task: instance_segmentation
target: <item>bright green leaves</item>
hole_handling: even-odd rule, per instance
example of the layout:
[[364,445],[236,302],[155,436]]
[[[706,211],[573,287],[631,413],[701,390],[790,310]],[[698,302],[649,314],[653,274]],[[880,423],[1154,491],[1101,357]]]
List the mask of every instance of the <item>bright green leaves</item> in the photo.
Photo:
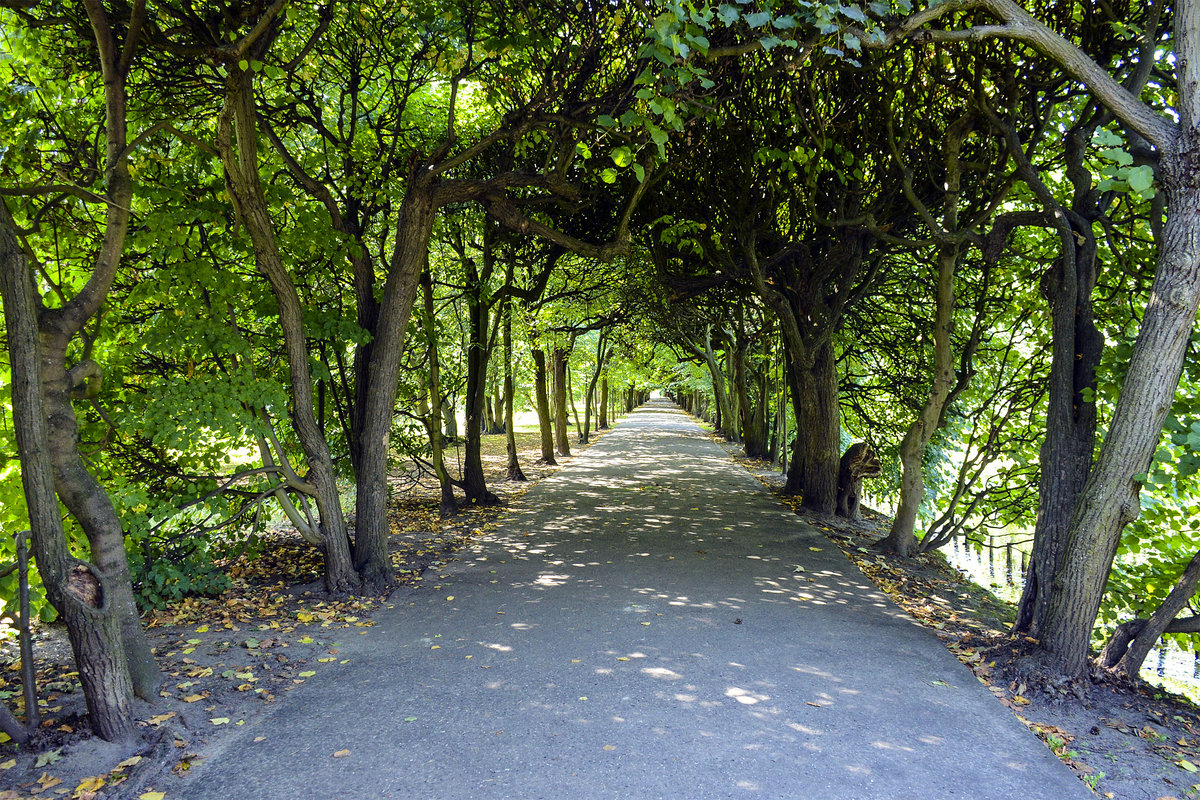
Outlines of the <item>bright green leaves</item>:
[[1104,164],[1098,169],[1102,179],[1098,187],[1102,191],[1114,191],[1127,192],[1143,200],[1152,199],[1155,195],[1153,167],[1148,164],[1134,165],[1134,157],[1125,147],[1125,141],[1121,136],[1109,129],[1098,129],[1092,143],[1102,148],[1098,154]]

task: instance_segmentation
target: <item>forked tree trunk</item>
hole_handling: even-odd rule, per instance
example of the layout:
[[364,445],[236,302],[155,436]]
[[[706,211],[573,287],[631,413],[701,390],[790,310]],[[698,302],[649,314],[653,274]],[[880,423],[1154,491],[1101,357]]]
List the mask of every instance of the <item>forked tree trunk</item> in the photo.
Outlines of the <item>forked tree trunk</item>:
[[[226,83],[226,103],[236,137],[236,147],[226,123],[218,134],[219,148],[231,198],[253,244],[257,266],[267,279],[278,306],[280,326],[289,368],[290,390],[293,403],[292,423],[309,463],[308,481],[316,498],[322,535],[325,564],[325,586],[330,593],[341,594],[355,591],[361,586],[351,558],[348,534],[328,445],[321,433],[315,417],[311,374],[302,306],[295,287],[279,253],[274,226],[263,192],[259,176],[257,116],[253,99],[253,72],[232,65]],[[364,488],[360,482],[358,495],[361,501]],[[360,528],[365,520],[360,516],[357,521]],[[379,357],[378,340],[374,356]],[[363,459],[369,458],[364,448]]]
[[[1200,108],[1200,92],[1194,83],[1180,97],[1187,114],[1174,147],[1161,157],[1163,191],[1167,192],[1168,210],[1153,286],[1107,436],[1072,517],[1062,561],[1039,642],[1053,667],[1071,678],[1085,675],[1092,630],[1123,528],[1139,514],[1139,485],[1134,476],[1148,469],[1177,386],[1200,299],[1200,220],[1194,210],[1200,207],[1200,186],[1195,179],[1195,164],[1200,162],[1200,130],[1195,127]],[[1200,28],[1183,36],[1182,55],[1186,58],[1200,57]],[[1191,8],[1189,25],[1200,16],[1200,8]]]
[[38,333],[38,304],[27,261],[13,233],[14,227],[6,209],[0,203],[0,297],[3,301],[11,377],[13,422],[37,565],[48,599],[65,621],[83,689],[91,727],[100,738],[113,742],[131,739],[136,730],[132,716],[132,688],[121,628],[120,611],[114,603],[114,577],[106,574],[98,567],[70,557],[54,486],[53,466],[41,377],[42,348]]

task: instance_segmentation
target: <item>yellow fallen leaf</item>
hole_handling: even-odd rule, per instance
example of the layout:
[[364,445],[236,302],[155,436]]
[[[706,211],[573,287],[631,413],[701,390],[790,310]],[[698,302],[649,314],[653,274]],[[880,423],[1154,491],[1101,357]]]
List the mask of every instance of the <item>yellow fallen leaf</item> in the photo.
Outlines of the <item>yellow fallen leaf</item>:
[[95,792],[102,788],[105,784],[105,778],[102,776],[95,776],[84,779],[75,789],[76,794],[84,792]]
[[298,673],[299,677],[304,678],[315,676],[316,672],[311,670],[306,670],[308,671],[303,671]]
[[209,625],[201,625],[200,627],[196,628],[195,633],[205,633],[209,631]]
[[603,749],[606,751],[613,751],[617,749],[616,746],[612,745],[604,745]]
[[627,657],[618,657],[617,660],[620,661],[628,661],[631,660]]
[[217,718],[211,718],[210,721],[212,724],[217,725],[228,724],[230,721],[230,719],[225,717],[219,717]]
[[452,595],[448,596],[446,598],[447,601],[452,601],[456,598]]
[[15,758],[4,762],[0,763],[0,770],[6,770],[11,769],[16,766],[17,762]]
[[809,550],[812,551],[817,552],[821,552],[823,548],[813,547],[810,546]]
[[316,659],[320,663],[328,663],[338,660],[333,657],[327,657],[323,658]]
[[1031,701],[1023,696],[1019,695],[1015,695],[1012,699],[1012,702],[1018,705],[1029,705]]
[[314,638],[307,636],[303,636],[299,641],[299,643],[306,644],[310,644],[314,642]]
[[193,694],[183,698],[183,702],[192,703],[205,699],[205,695],[197,693],[198,694]]
[[345,749],[334,752],[332,756],[334,758],[343,758],[350,755],[350,749]]
[[133,756],[122,761],[117,765],[116,769],[123,769],[137,765],[142,760],[142,756]]
[[166,796],[164,792],[154,791],[147,791],[139,796],[139,800],[165,800]]
[[175,716],[175,712],[170,712],[154,716],[145,721],[150,725],[155,726],[160,725]]

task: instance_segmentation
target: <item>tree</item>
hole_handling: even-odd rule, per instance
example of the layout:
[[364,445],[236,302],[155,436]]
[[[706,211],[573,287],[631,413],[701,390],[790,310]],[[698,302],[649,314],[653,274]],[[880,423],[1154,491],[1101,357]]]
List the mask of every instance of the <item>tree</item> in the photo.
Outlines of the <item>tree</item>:
[[[1190,331],[1200,302],[1200,223],[1188,210],[1200,204],[1200,187],[1191,178],[1200,150],[1200,83],[1192,72],[1200,68],[1190,56],[1200,48],[1200,8],[1189,1],[1172,8],[1173,44],[1179,76],[1175,107],[1169,115],[1142,100],[1070,40],[1011,0],[955,0],[913,13],[883,40],[889,44],[904,38],[944,41],[1002,37],[1029,44],[1084,84],[1132,135],[1143,137],[1158,155],[1157,183],[1166,196],[1166,211],[1153,287],[1110,426],[1071,516],[1060,567],[1056,572],[1038,646],[1039,658],[1048,668],[1074,678],[1085,674],[1091,633],[1123,528],[1138,515],[1139,477],[1154,453],[1179,379]],[[984,12],[999,24],[937,29],[928,25],[962,11]],[[1136,46],[1136,65],[1152,63],[1159,45],[1157,25],[1144,30]]]

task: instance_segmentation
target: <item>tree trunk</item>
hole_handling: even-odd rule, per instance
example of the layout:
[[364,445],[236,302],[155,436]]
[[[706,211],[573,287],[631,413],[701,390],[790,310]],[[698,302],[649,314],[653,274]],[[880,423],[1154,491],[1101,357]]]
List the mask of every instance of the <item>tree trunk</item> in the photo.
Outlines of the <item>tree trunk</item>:
[[3,301],[11,377],[11,397],[14,432],[21,464],[21,477],[29,514],[36,563],[49,600],[65,622],[80,677],[92,729],[102,739],[116,742],[131,739],[136,730],[132,716],[132,688],[121,630],[121,611],[113,604],[114,579],[97,567],[70,557],[54,486],[53,465],[41,376],[43,350],[38,331],[38,304],[27,260],[13,232],[15,228],[6,208],[0,203],[0,297]]
[[1167,597],[1136,635],[1114,669],[1120,676],[1129,681],[1137,680],[1142,665],[1150,651],[1160,639],[1171,623],[1192,598],[1200,581],[1200,552],[1196,552]]
[[597,430],[604,430],[608,428],[608,412],[609,396],[608,377],[605,373],[601,379],[600,392],[600,396],[598,404],[598,411]]
[[428,362],[427,385],[429,408],[426,417],[426,429],[431,445],[431,457],[440,488],[440,513],[444,518],[453,515],[458,511],[449,474],[445,465],[444,454],[439,354],[435,307],[431,272],[427,269],[422,271],[421,284],[424,304],[422,322],[426,337]]
[[552,372],[554,396],[554,423],[555,437],[558,453],[561,457],[570,457],[570,453],[568,429],[567,378],[566,372],[567,362],[567,354],[564,349],[557,347],[552,352]]
[[[1137,474],[1146,471],[1160,437],[1163,424],[1175,393],[1200,299],[1200,224],[1193,211],[1200,206],[1200,188],[1194,178],[1195,165],[1200,159],[1200,132],[1191,126],[1196,117],[1186,115],[1173,150],[1161,154],[1162,186],[1167,193],[1169,211],[1160,247],[1154,283],[1109,430],[1070,522],[1061,570],[1057,573],[1040,641],[1050,665],[1069,677],[1082,677],[1085,673],[1092,629],[1123,528],[1139,514]],[[1194,96],[1182,100],[1190,115],[1199,104]]]
[[506,299],[500,313],[504,313],[503,326],[504,372],[504,403],[503,408],[507,458],[507,479],[511,481],[526,481],[527,477],[523,473],[518,460],[514,421],[514,383],[512,363],[511,310],[511,303]]
[[726,380],[720,365],[715,356],[712,344],[711,325],[706,330],[704,350],[700,352],[710,373],[716,404],[716,426],[726,440],[732,440],[734,436],[733,430],[736,426],[726,386]]
[[489,331],[489,309],[482,296],[484,290],[475,262],[469,258],[465,264],[467,276],[468,332],[466,357],[467,377],[465,404],[466,415],[465,446],[463,466],[463,487],[466,503],[474,505],[492,505],[499,502],[499,498],[488,490],[483,469],[481,451],[487,388],[486,382],[490,352]]
[[934,373],[929,393],[924,406],[903,437],[899,449],[902,471],[899,504],[888,536],[880,544],[880,548],[906,558],[916,554],[918,547],[915,535],[915,525],[919,507],[924,499],[925,485],[923,473],[925,450],[940,422],[955,382],[953,346],[955,298],[954,277],[960,248],[953,246],[943,246],[939,252],[933,337],[934,349]]
[[596,354],[596,367],[587,387],[585,403],[585,417],[583,431],[581,437],[581,442],[587,444],[589,440],[590,430],[591,414],[596,385],[603,370],[607,356],[605,351],[606,339],[606,331],[602,331],[599,337]]
[[534,364],[535,390],[537,411],[541,436],[541,463],[555,465],[553,424],[547,388],[546,365],[545,351],[538,348],[533,348],[532,353]]
[[799,454],[801,479],[803,486],[801,505],[804,509],[823,514],[834,514],[837,501],[837,476],[840,457],[840,410],[838,404],[837,376],[832,344],[827,340],[816,349],[812,366],[798,377],[800,401],[798,411],[797,428],[804,431],[803,437],[796,438],[803,443]]
[[309,463],[308,481],[316,498],[322,534],[325,563],[325,586],[330,593],[339,594],[356,591],[360,584],[350,554],[348,534],[336,484],[336,476],[327,443],[321,434],[315,418],[312,383],[302,305],[291,278],[283,264],[278,248],[275,231],[259,178],[257,117],[253,101],[253,71],[236,69],[232,65],[226,84],[226,104],[231,112],[236,136],[236,148],[226,127],[218,133],[218,145],[227,176],[227,186],[237,212],[251,238],[258,268],[267,279],[277,302],[291,385],[293,427]]
[[370,383],[363,420],[360,469],[356,474],[357,483],[354,564],[366,589],[382,593],[392,582],[393,570],[388,552],[390,526],[387,517],[388,486],[387,475],[390,437],[406,331],[418,290],[422,272],[427,268],[429,243],[437,213],[429,178],[421,177],[409,188],[399,211],[395,243],[389,262],[370,362]]

